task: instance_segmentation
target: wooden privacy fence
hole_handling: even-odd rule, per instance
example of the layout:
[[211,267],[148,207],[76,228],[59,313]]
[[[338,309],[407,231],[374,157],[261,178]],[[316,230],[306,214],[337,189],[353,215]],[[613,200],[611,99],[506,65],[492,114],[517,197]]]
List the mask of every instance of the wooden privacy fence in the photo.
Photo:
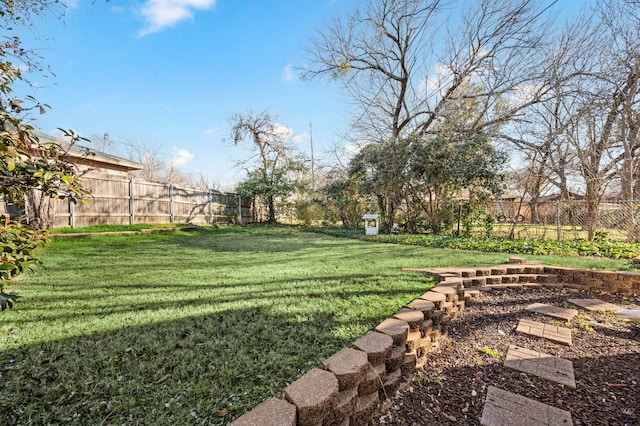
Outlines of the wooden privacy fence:
[[102,224],[179,223],[232,223],[245,224],[252,221],[251,206],[250,200],[241,199],[238,194],[215,191],[182,188],[169,184],[154,183],[127,178],[109,176],[105,177],[90,176],[83,178],[83,184],[92,191],[88,206],[80,203],[74,205],[67,200],[56,200],[54,227],[72,227]]

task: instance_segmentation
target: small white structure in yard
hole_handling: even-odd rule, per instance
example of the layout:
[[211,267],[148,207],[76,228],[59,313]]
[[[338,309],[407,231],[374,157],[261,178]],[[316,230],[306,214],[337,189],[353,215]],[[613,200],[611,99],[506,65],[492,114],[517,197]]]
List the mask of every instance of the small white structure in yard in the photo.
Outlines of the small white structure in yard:
[[366,235],[378,235],[379,231],[380,215],[376,214],[366,214],[362,217],[365,222],[365,227]]

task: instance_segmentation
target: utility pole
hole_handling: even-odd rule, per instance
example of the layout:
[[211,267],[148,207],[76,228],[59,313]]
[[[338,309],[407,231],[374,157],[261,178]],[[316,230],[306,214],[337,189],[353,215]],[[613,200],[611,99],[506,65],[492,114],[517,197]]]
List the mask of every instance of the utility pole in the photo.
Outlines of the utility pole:
[[316,191],[315,175],[314,164],[314,156],[313,143],[312,126],[312,122],[309,122],[310,132],[310,136],[311,156],[311,169],[312,185],[312,189],[315,194]]

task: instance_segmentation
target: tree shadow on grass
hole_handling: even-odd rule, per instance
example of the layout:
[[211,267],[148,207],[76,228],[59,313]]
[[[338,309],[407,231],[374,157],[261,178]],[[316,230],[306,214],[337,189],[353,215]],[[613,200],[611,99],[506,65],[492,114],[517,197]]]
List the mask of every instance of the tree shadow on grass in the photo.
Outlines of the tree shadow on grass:
[[351,343],[349,339],[337,337],[331,332],[340,325],[333,314],[318,312],[301,317],[295,314],[275,314],[261,307],[228,311],[210,315],[184,318],[176,321],[128,327],[121,329],[0,351],[0,411],[3,424],[63,424],[74,422],[85,424],[133,423],[146,424],[223,424],[238,416],[266,398],[276,395],[288,384],[335,352]]

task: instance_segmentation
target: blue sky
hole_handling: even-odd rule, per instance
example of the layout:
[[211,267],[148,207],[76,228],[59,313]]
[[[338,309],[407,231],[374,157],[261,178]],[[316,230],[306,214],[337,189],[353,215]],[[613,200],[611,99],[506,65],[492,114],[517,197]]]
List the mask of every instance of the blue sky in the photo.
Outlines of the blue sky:
[[[250,155],[248,146],[238,147],[226,141],[230,126],[228,119],[233,113],[269,111],[282,124],[291,128],[300,151],[310,154],[309,130],[312,122],[314,151],[317,161],[334,162],[333,147],[347,145],[340,137],[348,131],[349,119],[346,100],[339,86],[323,79],[305,83],[299,80],[295,68],[305,66],[305,50],[315,29],[324,27],[335,16],[351,9],[358,0],[69,0],[63,19],[52,14],[34,20],[32,28],[21,29],[19,34],[27,47],[35,49],[56,76],[32,76],[35,88],[26,92],[52,107],[47,114],[37,117],[36,127],[47,133],[56,134],[57,128],[72,129],[87,138],[107,134],[116,142],[131,141],[159,147],[163,161],[177,165],[183,172],[204,176],[207,181],[221,189],[231,190],[246,174],[236,163]],[[559,0],[557,12],[570,13],[589,0]]]
[[236,161],[248,157],[248,148],[237,147],[223,140],[229,133],[229,115],[250,110],[257,112],[267,110],[283,124],[291,128],[300,149],[309,155],[309,122],[313,124],[314,153],[319,157],[340,141],[340,134],[347,124],[344,100],[338,86],[326,81],[302,82],[294,68],[304,65],[306,47],[311,34],[354,0],[161,0],[129,1],[77,0],[70,3],[62,20],[53,15],[35,19],[33,28],[19,31],[25,46],[36,49],[55,76],[31,76],[37,88],[27,92],[52,108],[47,114],[37,117],[36,128],[55,135],[57,128],[71,129],[86,137],[107,133],[115,141],[140,141],[161,147],[164,162],[174,161],[185,172],[202,173],[208,181],[224,189],[230,189],[245,173],[235,167]]

